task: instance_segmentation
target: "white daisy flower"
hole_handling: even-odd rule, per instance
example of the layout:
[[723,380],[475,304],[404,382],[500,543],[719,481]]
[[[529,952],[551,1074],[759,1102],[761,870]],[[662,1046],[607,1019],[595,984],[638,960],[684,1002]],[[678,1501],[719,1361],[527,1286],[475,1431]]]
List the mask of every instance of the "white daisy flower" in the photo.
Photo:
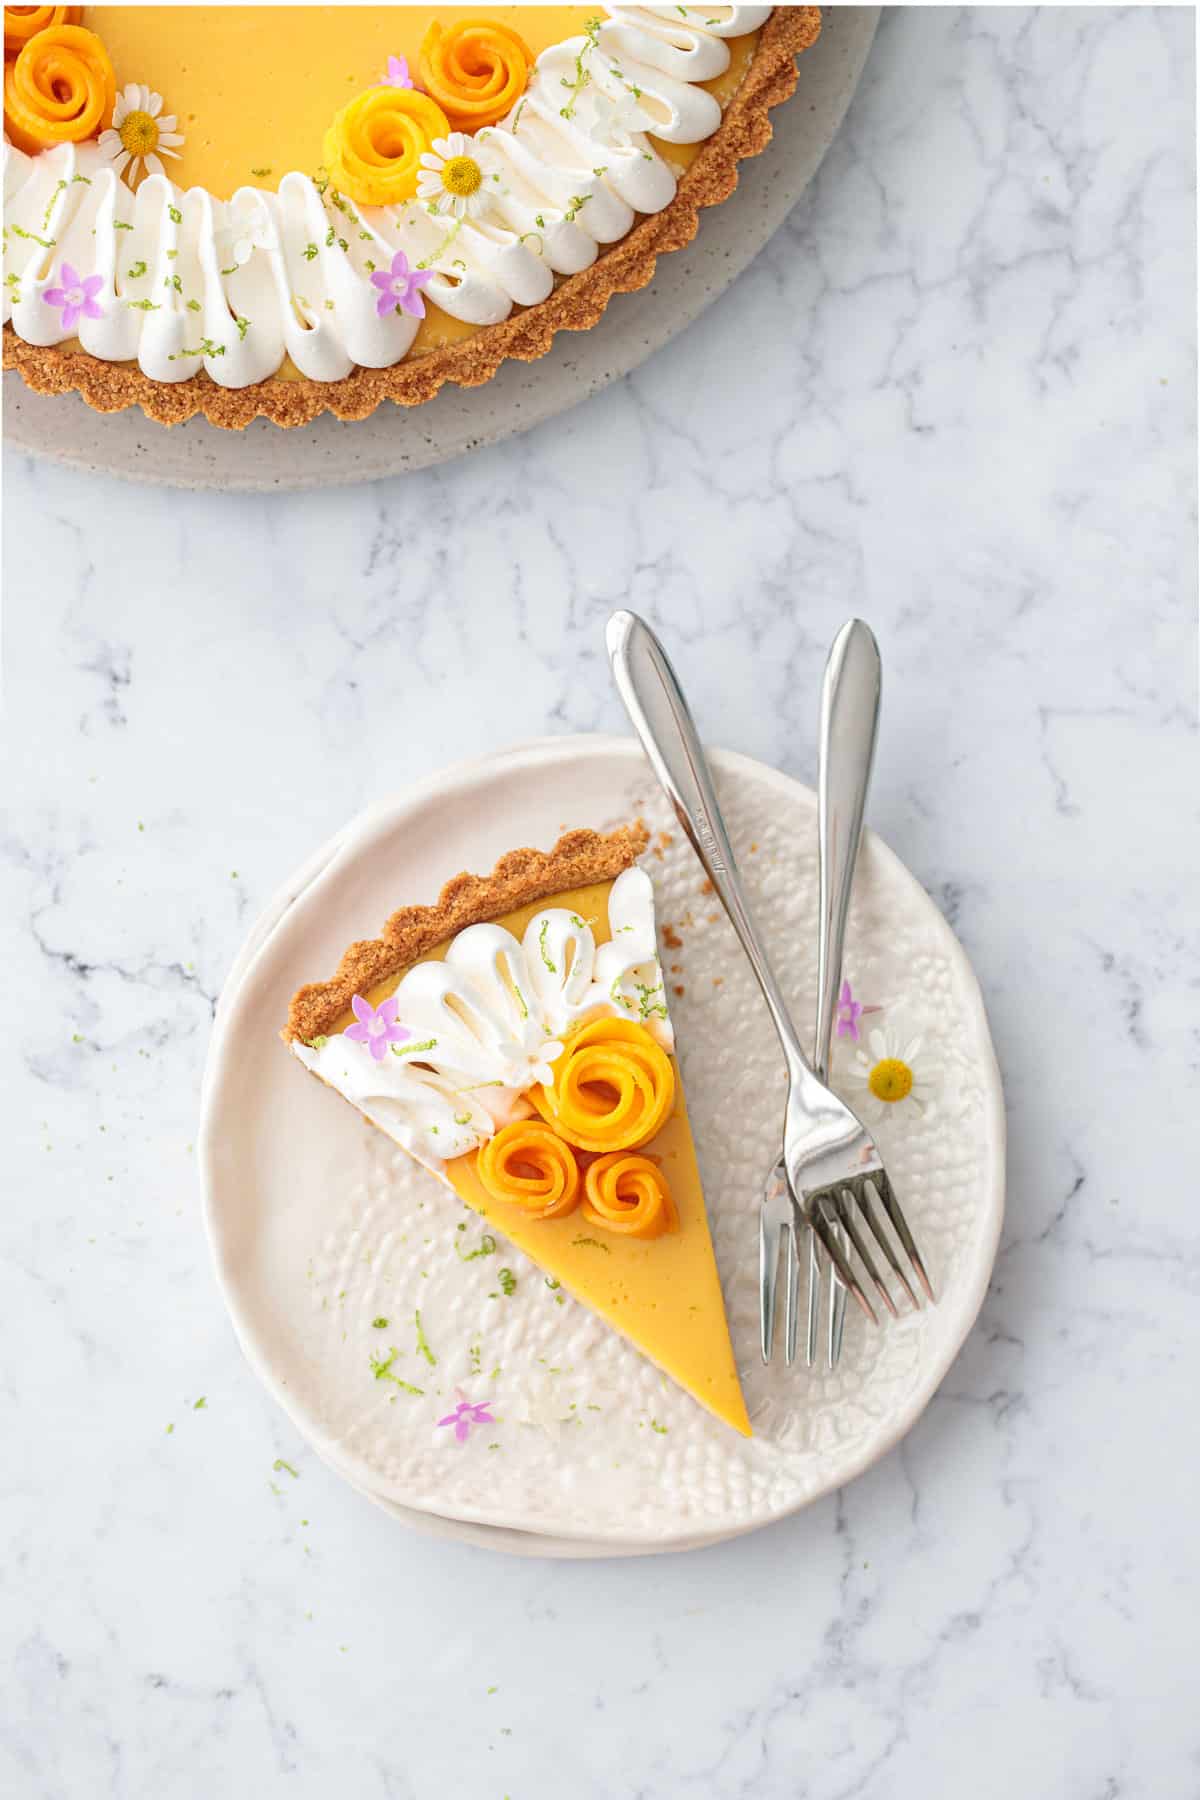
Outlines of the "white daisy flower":
[[177,159],[185,138],[176,129],[176,116],[162,114],[163,98],[143,84],[130,84],[117,96],[110,127],[100,134],[99,150],[132,188],[143,173],[164,174],[162,156]]
[[434,141],[432,149],[421,156],[417,191],[418,199],[440,215],[452,214],[458,220],[476,216],[485,206],[487,197],[484,185],[484,169],[475,153],[475,143],[463,133],[451,133],[448,137]]
[[922,1034],[910,1026],[901,1014],[886,1023],[875,1025],[864,1033],[847,1065],[840,1070],[840,1081],[850,1105],[866,1122],[875,1123],[911,1110],[923,1118],[934,1106],[942,1084],[943,1070],[926,1052]]

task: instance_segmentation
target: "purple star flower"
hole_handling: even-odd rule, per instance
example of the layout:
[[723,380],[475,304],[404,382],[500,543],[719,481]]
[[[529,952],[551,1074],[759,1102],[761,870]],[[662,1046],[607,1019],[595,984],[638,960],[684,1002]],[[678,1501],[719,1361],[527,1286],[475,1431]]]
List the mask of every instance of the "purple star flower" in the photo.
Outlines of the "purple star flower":
[[99,273],[82,278],[72,266],[64,261],[60,273],[61,285],[44,290],[43,299],[53,307],[60,308],[62,327],[69,332],[74,330],[80,317],[98,319],[104,317],[104,311],[94,298],[103,285],[103,278]]
[[356,1022],[345,1029],[344,1035],[368,1048],[374,1060],[379,1061],[386,1055],[391,1044],[405,1042],[412,1034],[397,1022],[398,1001],[394,995],[384,999],[376,1010],[364,997],[356,994],[351,1000]]
[[380,85],[400,88],[411,89],[414,85],[410,75],[407,59],[402,56],[389,55],[386,70],[380,81]]
[[859,1042],[859,1027],[858,1022],[864,1011],[863,1006],[854,1000],[849,981],[843,981],[837,1011],[837,1033],[839,1038],[848,1036],[855,1042]]
[[458,1389],[460,1400],[454,1411],[437,1421],[438,1427],[453,1426],[456,1438],[460,1443],[466,1441],[472,1428],[476,1425],[486,1423],[490,1424],[495,1422],[493,1416],[488,1409],[491,1402],[472,1403],[461,1397],[462,1390]]
[[420,319],[425,316],[425,305],[420,290],[432,279],[432,270],[410,269],[406,255],[401,251],[396,251],[389,270],[375,271],[370,278],[372,284],[380,290],[377,302],[377,315],[382,318],[393,312],[401,310]]
[[861,1004],[854,999],[849,981],[843,981],[837,1008],[837,1034],[839,1038],[848,1037],[857,1044],[861,1037],[859,1022],[861,1018],[876,1014],[882,1010],[881,1006]]

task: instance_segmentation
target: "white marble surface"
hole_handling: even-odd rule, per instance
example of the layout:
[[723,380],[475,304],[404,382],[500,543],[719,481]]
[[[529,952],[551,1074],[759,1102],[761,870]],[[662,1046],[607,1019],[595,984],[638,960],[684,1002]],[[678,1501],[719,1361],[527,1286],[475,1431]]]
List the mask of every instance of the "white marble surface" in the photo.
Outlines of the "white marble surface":
[[[0,933],[20,1031],[3,1102],[8,1169],[1,1219],[0,1794],[72,1800],[355,1795],[358,1800],[778,1800],[943,1795],[1172,1799],[1196,1792],[1197,1447],[1194,1433],[1200,1278],[1195,1198],[1196,792],[1193,463],[1193,19],[1190,11],[999,10],[888,15],[847,126],[805,204],[725,302],[632,379],[522,441],[403,483],[292,500],[167,495],[8,460],[6,502],[8,716]],[[601,656],[601,621],[615,602],[640,607],[668,634],[708,735],[810,777],[816,684],[827,639],[851,610],[876,623],[889,682],[872,817],[954,919],[983,980],[1010,1099],[1010,1215],[991,1297],[943,1392],[901,1450],[844,1494],[748,1541],[674,1560],[570,1566],[512,1562],[407,1536],[306,1454],[242,1362],[215,1293],[201,1230],[191,1141],[213,998],[250,915],[306,851],[367,800],[448,759],[544,731],[619,727]]]

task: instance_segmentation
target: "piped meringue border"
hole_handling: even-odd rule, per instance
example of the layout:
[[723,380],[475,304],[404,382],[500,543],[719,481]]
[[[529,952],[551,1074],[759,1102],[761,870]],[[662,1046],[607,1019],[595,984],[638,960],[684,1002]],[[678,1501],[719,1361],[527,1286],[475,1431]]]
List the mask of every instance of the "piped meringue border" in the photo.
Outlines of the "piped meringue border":
[[463,387],[483,385],[506,359],[532,361],[547,353],[558,330],[587,330],[599,320],[613,294],[640,289],[652,279],[658,256],[689,243],[698,229],[700,209],[723,202],[737,185],[739,162],[760,153],[771,140],[770,110],[793,94],[797,78],[795,58],[814,43],[820,31],[819,7],[776,7],[762,28],[753,61],[714,132],[680,180],[675,195],[662,211],[645,217],[589,267],[563,280],[547,298],[456,343],[382,369],[357,368],[349,376],[330,382],[271,378],[239,388],[219,387],[204,371],[181,383],[157,383],[131,363],[104,363],[78,347],[27,344],[6,323],[3,335],[3,367],[17,369],[30,389],[44,393],[79,392],[93,410],[112,413],[137,404],[156,423],[175,424],[202,413],[212,425],[240,430],[261,415],[282,428],[306,425],[327,410],[343,421],[367,417],[384,400],[411,407],[433,398],[447,380]]

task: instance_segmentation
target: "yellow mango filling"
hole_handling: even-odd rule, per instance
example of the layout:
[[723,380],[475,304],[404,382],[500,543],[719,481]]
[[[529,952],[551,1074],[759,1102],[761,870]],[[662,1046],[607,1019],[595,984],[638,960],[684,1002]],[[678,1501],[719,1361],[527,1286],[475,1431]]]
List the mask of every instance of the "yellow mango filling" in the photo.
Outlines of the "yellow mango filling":
[[324,161],[323,137],[332,120],[348,103],[382,81],[391,55],[406,59],[413,80],[423,87],[419,67],[423,40],[434,23],[448,33],[463,21],[484,20],[519,34],[535,58],[544,48],[581,32],[594,7],[449,6],[100,6],[83,7],[83,23],[102,37],[117,73],[118,86],[139,81],[163,96],[166,112],[176,115],[185,141],[170,176],[182,188],[198,185],[225,199],[243,185],[275,189],[283,175],[294,169],[313,175]]

